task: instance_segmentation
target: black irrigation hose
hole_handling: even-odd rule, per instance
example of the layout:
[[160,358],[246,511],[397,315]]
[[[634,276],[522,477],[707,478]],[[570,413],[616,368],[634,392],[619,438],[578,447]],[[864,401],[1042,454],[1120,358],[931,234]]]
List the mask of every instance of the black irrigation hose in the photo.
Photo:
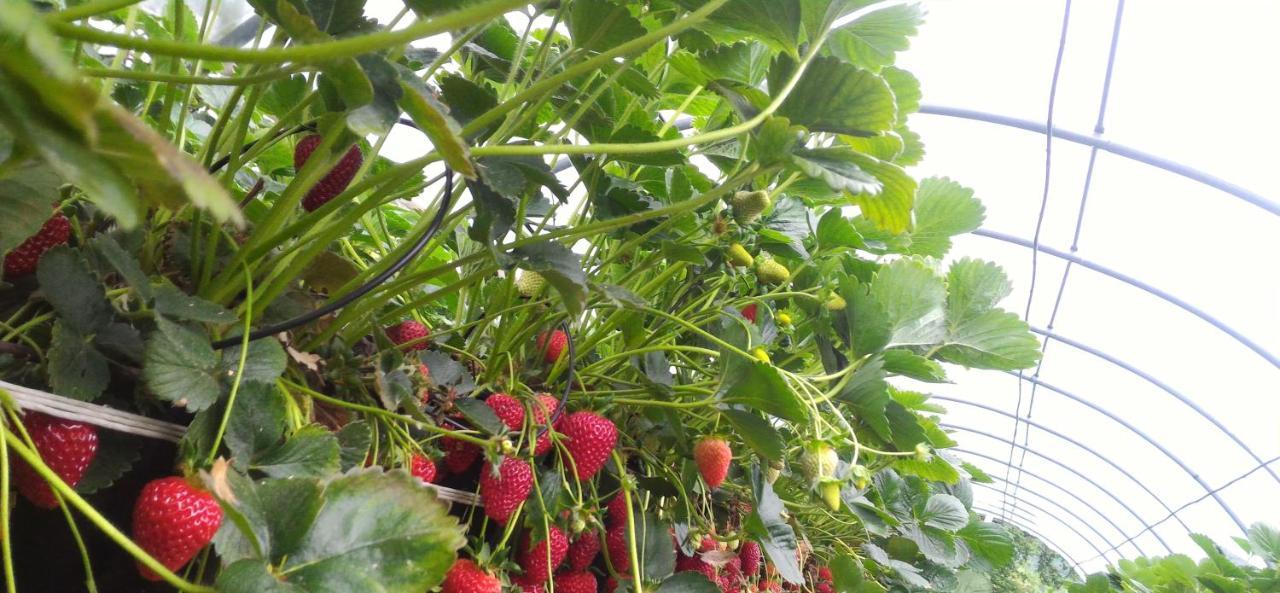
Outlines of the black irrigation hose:
[[[293,329],[311,322],[344,307],[372,291],[410,263],[426,246],[437,233],[450,209],[453,190],[453,175],[451,170],[446,167],[444,193],[435,217],[415,245],[390,267],[349,293],[323,306],[291,319],[251,332],[248,341],[253,341]],[[214,349],[223,349],[243,342],[243,336],[236,336],[213,342]]]

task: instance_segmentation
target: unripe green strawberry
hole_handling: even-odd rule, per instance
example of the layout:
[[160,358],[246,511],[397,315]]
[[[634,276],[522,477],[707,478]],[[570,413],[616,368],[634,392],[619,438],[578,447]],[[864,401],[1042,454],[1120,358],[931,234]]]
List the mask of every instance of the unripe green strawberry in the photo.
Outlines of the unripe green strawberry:
[[546,279],[539,273],[527,270],[522,270],[517,276],[515,283],[517,290],[522,297],[531,298],[538,296],[544,289],[546,285]]
[[757,265],[756,270],[757,276],[761,282],[771,285],[777,285],[782,284],[790,280],[790,272],[785,266],[772,259],[761,260]]
[[835,450],[825,443],[818,442],[806,446],[801,458],[799,467],[805,477],[815,484],[824,478],[833,477],[838,466],[838,455]]
[[793,322],[792,317],[788,313],[784,312],[778,312],[775,316],[775,320],[779,325],[784,326],[790,326]]
[[915,453],[915,457],[918,461],[926,463],[932,460],[933,455],[930,447],[926,444],[922,442],[917,444],[914,450]]
[[841,482],[833,479],[826,479],[819,483],[818,488],[820,496],[826,505],[833,511],[839,511],[841,502],[840,492],[841,488]]
[[739,243],[732,243],[727,250],[727,259],[733,265],[739,267],[751,267],[754,263],[754,257]]
[[780,476],[783,465],[781,462],[768,462],[764,464],[764,477],[769,484],[773,484]]
[[832,294],[824,304],[826,309],[833,312],[843,311],[847,305],[846,300],[838,294]]
[[756,220],[772,203],[768,192],[763,190],[756,191],[737,191],[730,200],[734,219],[740,224],[747,224]]

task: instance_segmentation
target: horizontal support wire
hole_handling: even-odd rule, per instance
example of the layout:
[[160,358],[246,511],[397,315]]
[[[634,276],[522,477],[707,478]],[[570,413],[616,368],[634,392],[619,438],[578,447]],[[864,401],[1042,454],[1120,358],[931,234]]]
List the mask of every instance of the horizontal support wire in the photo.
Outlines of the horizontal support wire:
[[1243,534],[1247,535],[1247,529],[1245,525],[1232,509],[1225,503],[1205,480],[1179,457],[1166,448],[1163,444],[1126,420],[1119,416],[1086,399],[1059,387],[1034,377],[1022,375],[1009,371],[1005,372],[1010,375],[1033,384],[1038,385],[1083,405],[1121,425],[1130,432],[1138,436],[1150,444],[1178,466],[1210,495],[1233,521]]
[[[1146,556],[1146,552],[1129,538],[1127,533],[1095,507],[1074,493],[1048,479],[1022,468],[1020,473],[1036,479],[1069,496],[1100,517],[1118,533],[1121,541],[1126,541],[1138,551],[1139,555]],[[1084,525],[1098,537],[1104,545],[1112,545],[1112,539],[1102,534],[1092,521],[1087,520],[1052,497],[1041,491],[1033,490],[1022,483],[1017,490],[1026,492],[1063,511]],[[990,461],[999,464],[1009,465],[1008,463],[996,457],[968,449],[950,447],[949,451],[961,453]],[[1025,499],[1014,493],[1010,493],[1010,497],[1017,497],[1019,503],[1027,503]],[[1000,480],[1007,483],[1012,481],[994,476],[990,476],[995,480]],[[1115,552],[1121,544],[1115,544],[1108,551]],[[1117,552],[1117,556],[1123,557],[1122,553]]]
[[1002,523],[1012,526],[1033,536],[1044,545],[1050,548],[1068,562],[1072,564],[1073,572],[1078,576],[1084,577],[1083,569],[1080,567],[1080,563],[1076,560],[1052,539],[1045,536],[1033,528],[1028,526],[1024,523],[1000,518],[1002,512],[979,506],[975,504],[972,509],[978,512],[986,514],[996,519]]
[[[1052,518],[1064,526],[1097,552],[1096,558],[1100,557],[1107,561],[1104,553],[1093,540],[1082,533],[1073,525],[1069,522],[1065,521],[1059,514],[1049,511],[1030,501],[1024,499],[1022,502],[1032,509],[1041,513],[1045,516]],[[974,482],[973,485],[989,490],[996,494],[1001,494],[1001,489],[988,484]],[[1063,510],[1073,515],[1070,510],[1053,503]],[[1110,544],[1109,540],[1102,538],[1104,545]],[[1007,521],[1007,516],[1001,518]],[[1052,503],[1051,499],[1044,499],[1046,500]],[[1080,520],[1077,515],[1075,519]],[[1082,523],[1088,524],[1081,520]]]
[[[1092,478],[1070,466],[1052,457],[1046,455],[1026,445],[1019,443],[1014,445],[1025,452],[1029,452],[1071,473],[1105,494],[1125,510],[1138,521],[1140,525],[1150,530],[1151,525],[1146,522],[1137,512],[1109,489],[1104,487]],[[986,431],[948,423],[938,423],[941,428],[959,430],[987,437],[1002,443],[1008,443],[1008,439]],[[1173,551],[1157,532],[1152,531],[1152,534],[1166,551],[1171,555]]]
[[[1023,418],[1022,422],[1072,444],[1099,459],[1123,475],[1139,487],[1168,512],[1172,512],[1173,508],[1143,482],[1135,477],[1127,470],[1105,455],[1069,436],[1052,428],[1032,420]],[[934,400],[950,402],[977,408],[1012,419],[1014,415],[1008,411],[989,405],[949,396],[934,394],[930,396]],[[1179,517],[1174,518],[1186,532],[1191,533],[1190,527]]]
[[[1280,216],[1280,204],[1258,193],[1195,168],[1127,146],[1093,136],[1056,128],[1052,129],[1052,136],[1074,143],[1097,148],[1117,156],[1149,165],[1214,188],[1236,197],[1273,215]],[[975,110],[941,105],[923,104],[918,113],[970,120],[1020,129],[1044,135],[1049,133],[1045,123]]]
[[[1108,362],[1135,375],[1160,389],[1184,404],[1213,425],[1234,442],[1257,463],[1262,463],[1263,459],[1215,417],[1192,400],[1161,380],[1116,357],[1047,329],[1032,326],[1031,331],[1045,337],[1072,347]],[[1269,465],[1264,468],[1279,485],[1280,477]]]
[[[1208,323],[1259,355],[1280,370],[1280,358],[1270,352],[1238,331],[1204,311],[1171,294],[1130,276],[1084,258],[1039,244],[1036,248],[1039,251],[1097,272],[1139,289],[1178,307]],[[987,229],[977,229],[972,234],[1028,248],[1034,247],[1031,241],[1011,235]]]

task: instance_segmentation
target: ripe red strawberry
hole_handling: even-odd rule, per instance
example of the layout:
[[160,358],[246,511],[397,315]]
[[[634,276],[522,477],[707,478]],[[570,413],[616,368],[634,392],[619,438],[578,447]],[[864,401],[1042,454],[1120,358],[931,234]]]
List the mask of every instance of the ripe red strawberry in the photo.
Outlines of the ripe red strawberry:
[[759,590],[762,593],[781,593],[782,589],[781,585],[777,581],[771,580],[760,583]]
[[71,234],[71,228],[69,220],[60,213],[55,213],[51,218],[47,220],[36,234],[28,238],[8,253],[4,258],[4,277],[11,279],[29,275],[36,271],[39,260],[44,253],[53,247],[67,243]]
[[741,315],[753,324],[756,323],[757,317],[757,303],[749,303],[740,310]]
[[415,320],[407,320],[386,329],[387,336],[397,346],[417,340],[422,340],[401,349],[405,351],[419,351],[427,349],[428,343],[424,339],[430,335],[429,327]]
[[749,578],[757,576],[761,567],[762,554],[760,546],[756,541],[744,541],[740,548],[739,555],[743,574]]
[[546,581],[552,573],[564,560],[568,552],[569,545],[567,537],[561,529],[553,525],[549,529],[547,537],[536,542],[532,542],[533,532],[527,532],[519,550],[518,563],[523,570],[523,580],[540,583]]
[[545,393],[540,393],[536,397],[532,410],[535,428],[541,433],[537,440],[535,448],[535,455],[543,455],[551,449],[552,443],[550,435],[541,428],[547,425],[548,420],[554,416],[559,406],[559,401],[554,397]]
[[499,578],[481,567],[471,560],[463,558],[457,560],[447,572],[442,587],[442,593],[501,593],[502,584]]
[[[96,455],[98,444],[98,431],[94,426],[29,411],[23,418],[23,423],[33,442],[35,449],[45,464],[69,486],[74,487],[80,480]],[[51,510],[59,505],[52,489],[30,465],[16,456],[12,474],[17,490],[35,506]]]
[[830,582],[833,580],[833,575],[831,569],[827,566],[820,566],[817,570],[817,575],[819,579],[823,581]]
[[[189,561],[210,542],[222,522],[223,511],[212,495],[191,485],[185,478],[174,476],[150,481],[143,489],[135,503],[133,514],[133,540],[169,570],[176,571]],[[159,575],[139,563],[139,569],[143,577],[149,580],[159,580]]]
[[617,441],[617,428],[611,421],[592,412],[580,411],[561,418],[556,430],[567,438],[565,446],[570,456],[578,479],[583,480],[591,478],[607,463]]
[[815,587],[815,591],[818,593],[834,593],[834,590],[832,584],[828,582],[819,582]]
[[568,338],[565,332],[557,329],[549,333],[545,332],[539,334],[536,344],[537,350],[543,353],[545,362],[550,365],[558,361],[565,350],[568,342]]
[[410,470],[411,475],[415,476],[425,483],[434,483],[437,475],[437,468],[434,462],[429,458],[419,454],[414,454],[411,459]]
[[627,505],[623,492],[620,492],[606,504],[606,514],[611,525],[627,523],[627,515],[626,517]]
[[582,532],[569,546],[567,561],[571,570],[576,571],[585,571],[594,561],[599,552],[601,547],[599,534],[593,530]]
[[485,514],[491,519],[501,524],[505,524],[529,495],[533,486],[533,474],[528,462],[506,456],[499,465],[495,474],[491,465],[487,463],[482,471],[479,483],[481,500],[483,501]]
[[[316,210],[345,190],[353,179],[363,162],[363,156],[358,146],[354,144],[329,173],[313,186],[302,202],[303,208],[309,212]],[[294,155],[295,169],[301,169],[321,142],[322,136],[313,134],[305,137],[296,144]]]
[[719,487],[726,477],[732,457],[732,452],[728,444],[724,439],[710,437],[700,440],[694,447],[693,455],[701,475],[709,487],[713,489]]
[[562,572],[556,575],[554,579],[555,591],[558,593],[597,593],[598,581],[593,573],[582,571],[574,572]]
[[441,441],[441,448],[445,451],[441,461],[451,473],[458,474],[466,472],[475,462],[482,452],[480,448],[474,444],[445,436]]
[[504,393],[493,393],[485,401],[495,414],[509,429],[517,432],[523,430],[525,411],[520,401],[513,397]]
[[605,550],[608,560],[615,572],[623,574],[630,570],[631,565],[627,532],[627,525],[623,523],[616,523],[609,527],[606,533]]

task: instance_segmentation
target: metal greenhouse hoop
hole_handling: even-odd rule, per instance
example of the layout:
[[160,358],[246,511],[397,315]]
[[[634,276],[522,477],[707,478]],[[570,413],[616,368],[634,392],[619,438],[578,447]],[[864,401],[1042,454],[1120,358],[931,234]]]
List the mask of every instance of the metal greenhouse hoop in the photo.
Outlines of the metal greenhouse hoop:
[[[1017,443],[1013,443],[1015,447],[1032,453],[1041,458],[1054,464],[1075,475],[1105,494],[1127,511],[1131,515],[1145,528],[1150,529],[1151,525],[1127,504],[1110,490],[1104,487],[1088,476],[1056,459],[1024,445]],[[941,428],[960,430],[987,437],[1003,444],[1010,444],[1010,441],[1006,438],[981,430],[949,423],[938,423]],[[1149,531],[1170,555],[1174,552],[1156,531]]]
[[[1126,543],[1132,546],[1142,555],[1148,555],[1141,547],[1131,540],[1117,544],[1113,544],[1110,538],[1106,537],[1094,526],[1093,522],[1086,520],[1050,496],[1020,485],[1020,488],[1059,508],[1088,527],[1092,531],[1107,545],[1111,546],[1110,550],[1118,553],[1118,548]],[[1128,534],[1103,513],[1075,494],[1063,487],[1041,476],[1023,468],[1022,472],[1045,483],[1066,494],[1098,515],[1119,534],[1121,538],[1127,538]],[[1003,461],[986,454],[963,448],[952,448],[951,450],[991,461],[1003,465],[1007,464]],[[990,476],[995,480],[1005,480],[996,476]]]

